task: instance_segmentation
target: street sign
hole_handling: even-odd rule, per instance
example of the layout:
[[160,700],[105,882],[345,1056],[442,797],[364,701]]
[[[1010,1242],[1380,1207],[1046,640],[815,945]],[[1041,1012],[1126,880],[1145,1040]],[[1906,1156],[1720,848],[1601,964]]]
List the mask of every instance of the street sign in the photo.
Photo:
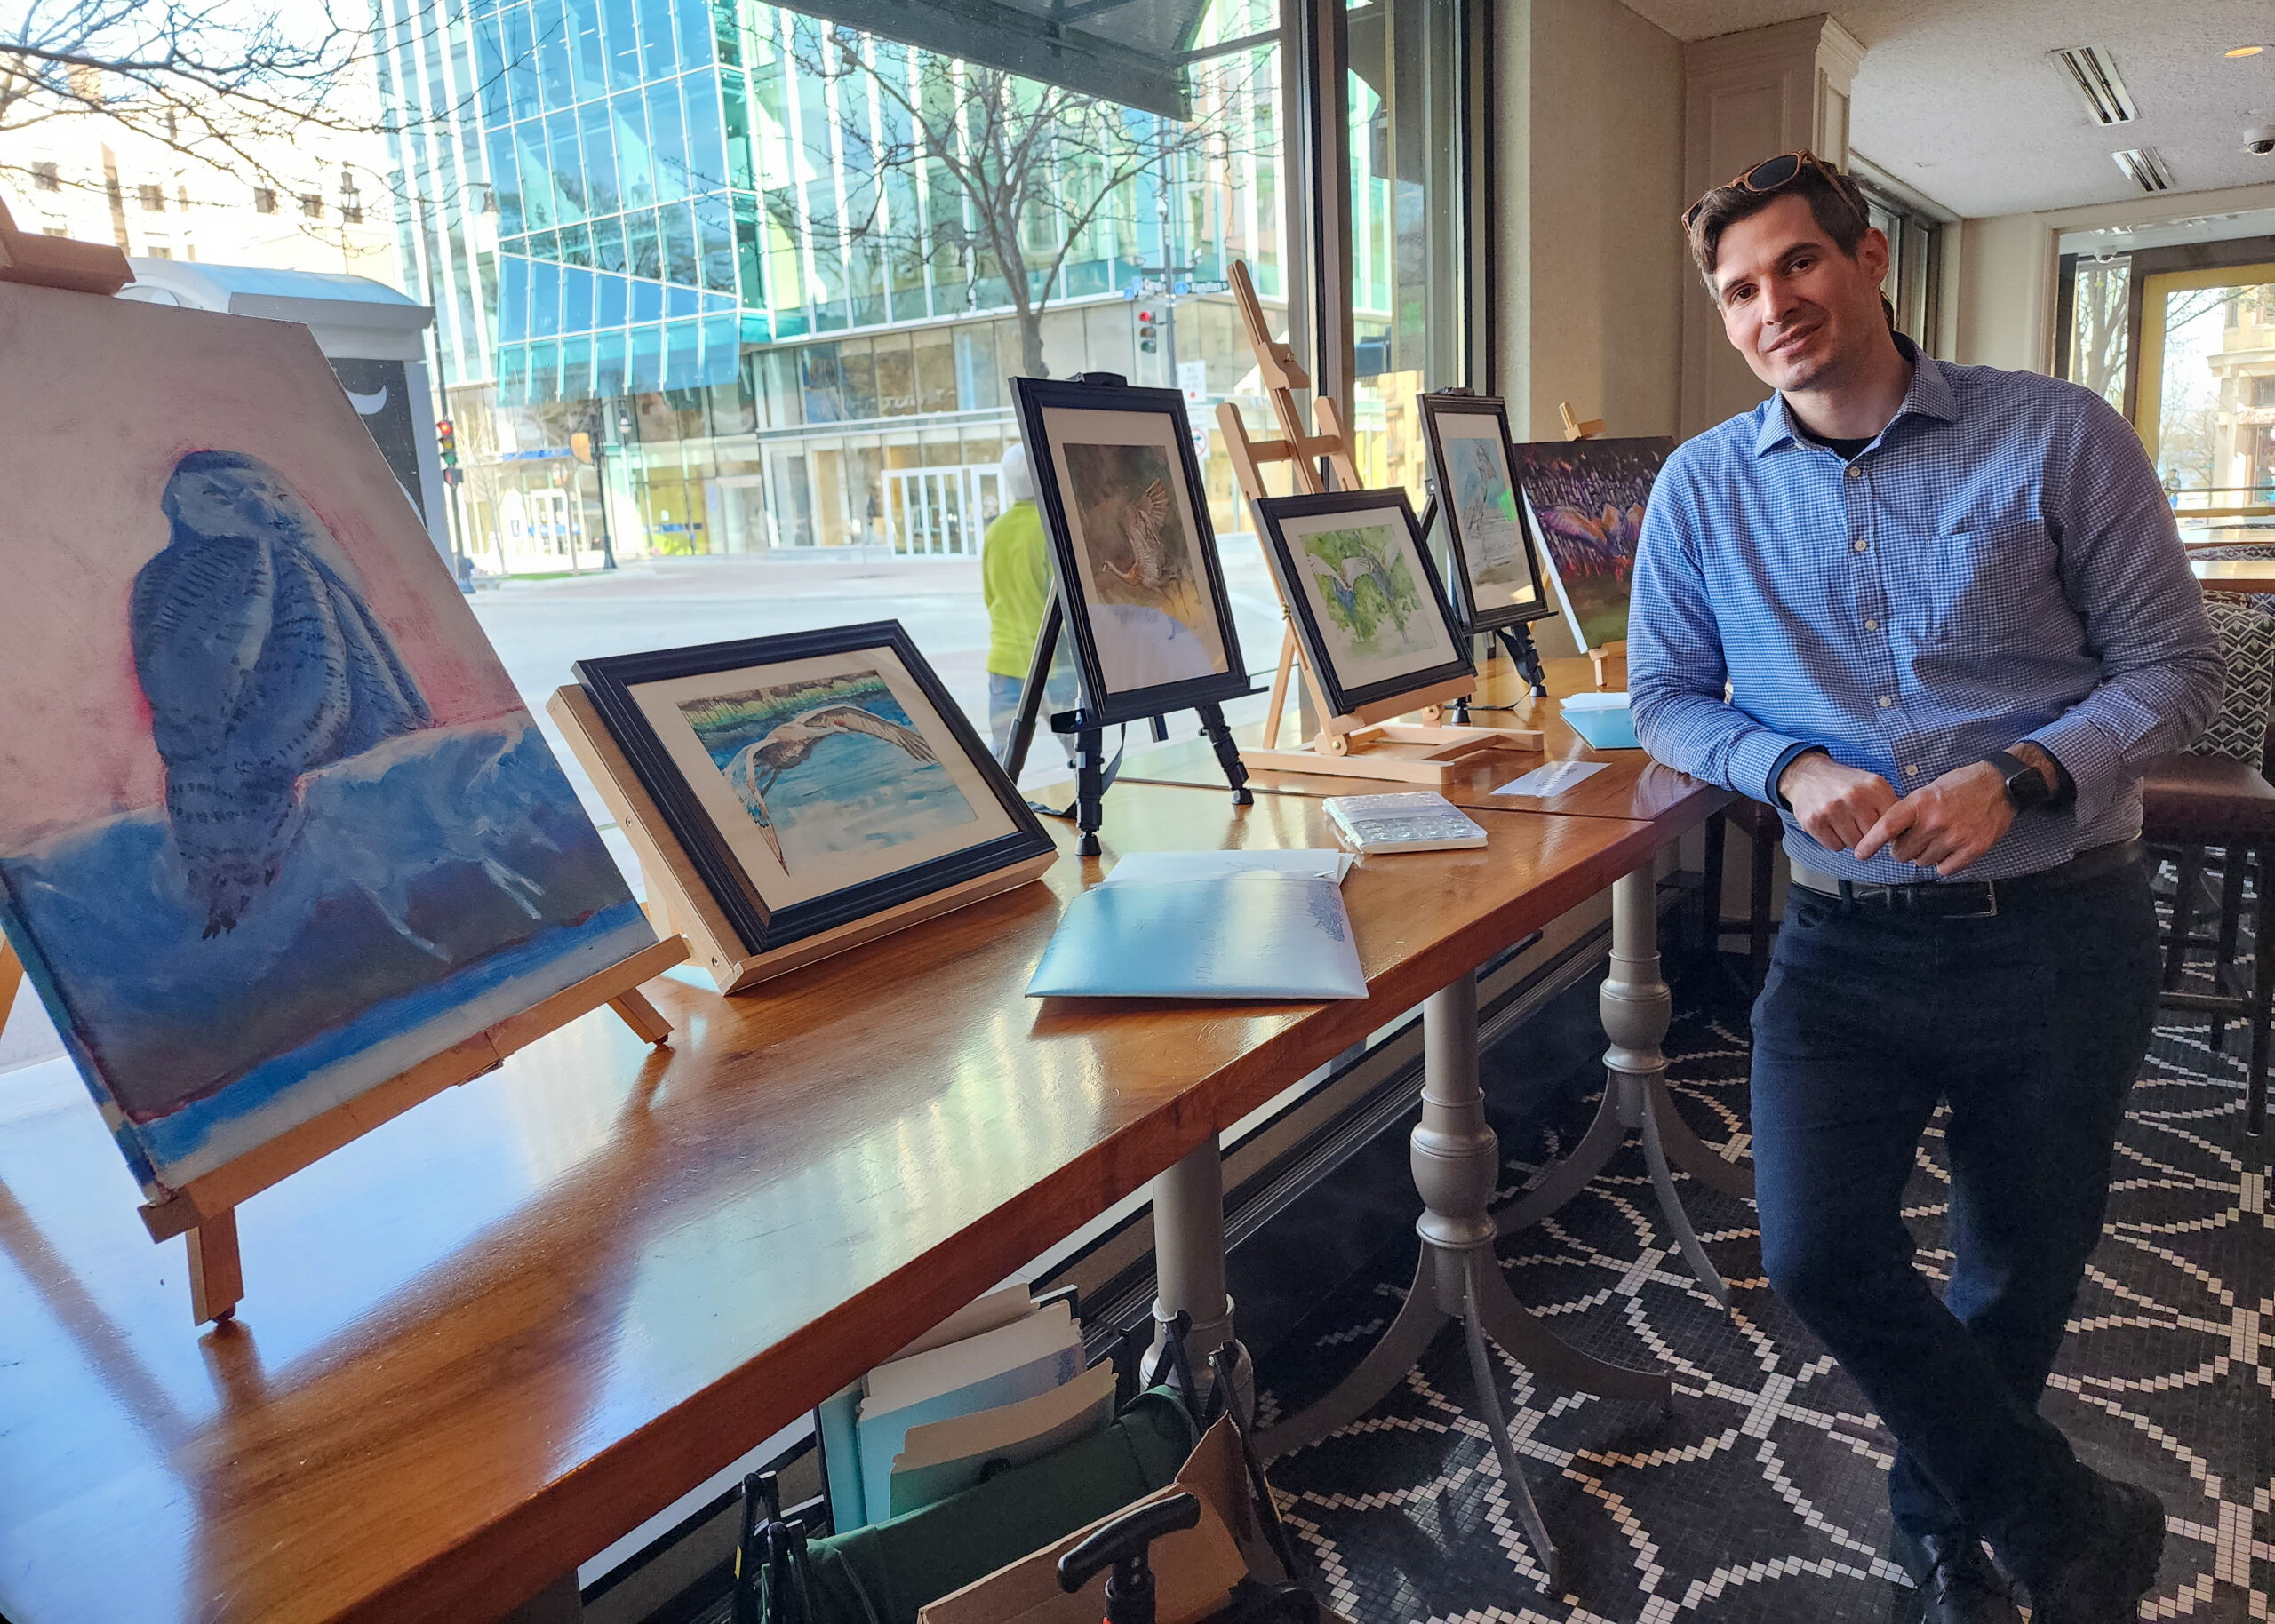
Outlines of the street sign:
[[1195,426],[1191,430],[1196,458],[1205,461],[1209,455],[1210,435],[1208,427]]
[[1207,394],[1207,364],[1205,360],[1180,361],[1177,366],[1177,383],[1188,405],[1198,405],[1203,402]]

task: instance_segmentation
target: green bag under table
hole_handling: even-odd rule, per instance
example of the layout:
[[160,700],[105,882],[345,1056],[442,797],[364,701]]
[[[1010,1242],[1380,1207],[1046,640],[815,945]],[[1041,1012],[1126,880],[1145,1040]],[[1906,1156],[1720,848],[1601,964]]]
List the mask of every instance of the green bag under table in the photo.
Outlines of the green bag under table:
[[[1200,1440],[1189,1416],[1175,1393],[1158,1387],[1139,1394],[1107,1429],[1042,1458],[1011,1469],[940,1502],[808,1546],[811,1619],[763,1619],[766,1624],[914,1624],[920,1608],[1171,1483]],[[757,1576],[746,1572],[738,1582],[750,1585]]]

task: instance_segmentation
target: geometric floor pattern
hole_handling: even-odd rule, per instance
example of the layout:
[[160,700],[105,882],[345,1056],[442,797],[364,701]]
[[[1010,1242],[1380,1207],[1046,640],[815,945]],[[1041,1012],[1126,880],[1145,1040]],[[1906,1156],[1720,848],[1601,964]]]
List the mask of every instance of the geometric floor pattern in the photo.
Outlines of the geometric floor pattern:
[[[1912,1620],[1917,1596],[1887,1553],[1890,1527],[1883,1484],[1892,1441],[1839,1368],[1765,1286],[1752,1207],[1682,1181],[1685,1200],[1734,1298],[1727,1315],[1695,1285],[1663,1228],[1639,1150],[1632,1143],[1592,1188],[1545,1224],[1501,1243],[1502,1265],[1514,1293],[1569,1341],[1624,1364],[1661,1363],[1676,1373],[1677,1413],[1554,1389],[1495,1351],[1503,1403],[1535,1499],[1562,1556],[1562,1593],[1553,1595],[1511,1517],[1497,1460],[1475,1412],[1461,1339],[1449,1330],[1375,1412],[1326,1441],[1273,1463],[1274,1487],[1331,1604],[1361,1624],[1657,1624]],[[2247,1170],[2239,1155],[2242,1062],[2208,1050],[2203,1019],[2175,1017],[2157,1032],[2121,1136],[2111,1206],[2045,1407],[2092,1467],[2153,1487],[2169,1517],[2164,1567],[2142,1618],[2234,1621],[2275,1618],[2275,1233],[2263,1166]],[[1401,1244],[1322,1305],[1258,1364],[1261,1419],[1293,1413],[1348,1370],[1394,1315],[1412,1270],[1413,1246]],[[1717,1145],[1744,1134],[1748,1055],[1742,1002],[1680,1012],[1667,1039],[1671,1082],[1688,1121]],[[1906,1200],[1922,1269],[1941,1278],[1947,1182],[1938,1130],[1929,1130]],[[1594,1110],[1587,1100],[1549,1124],[1495,1120],[1508,1162],[1504,1199],[1579,1134]],[[1494,1072],[1519,1057],[1487,1056],[1489,1098]]]

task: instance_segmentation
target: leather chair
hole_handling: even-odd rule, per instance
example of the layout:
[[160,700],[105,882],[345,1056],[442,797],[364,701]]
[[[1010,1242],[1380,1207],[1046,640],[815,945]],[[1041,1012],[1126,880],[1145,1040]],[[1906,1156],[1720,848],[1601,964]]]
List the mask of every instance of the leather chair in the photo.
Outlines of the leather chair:
[[[2275,1016],[2275,934],[2268,908],[2268,890],[2275,876],[2275,788],[2264,775],[2275,705],[2275,619],[2249,601],[2215,595],[2205,600],[2222,646],[2226,678],[2220,714],[2190,751],[2157,757],[2143,776],[2143,832],[2158,856],[2174,864],[2177,877],[2166,944],[2161,1007],[2210,1015],[2209,1045],[2219,1053],[2230,1021],[2247,1021],[2250,1036],[2244,1133],[2256,1144],[2264,1129],[2271,1016]],[[2184,987],[2186,955],[2192,947],[2213,950],[2210,990]],[[2221,878],[2216,928],[2200,933],[2195,924],[2209,872],[2215,867]],[[2237,961],[2247,880],[2253,888],[2253,953],[2248,966]]]

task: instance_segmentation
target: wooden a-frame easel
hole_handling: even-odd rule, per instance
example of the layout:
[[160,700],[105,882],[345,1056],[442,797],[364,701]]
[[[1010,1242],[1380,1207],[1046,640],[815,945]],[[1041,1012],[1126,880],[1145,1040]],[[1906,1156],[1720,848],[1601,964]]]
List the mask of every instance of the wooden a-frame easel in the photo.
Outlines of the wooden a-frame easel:
[[[1313,673],[1301,660],[1292,618],[1285,630],[1262,734],[1265,747],[1241,752],[1249,767],[1443,786],[1462,760],[1480,752],[1497,748],[1539,751],[1543,736],[1537,729],[1440,725],[1446,705],[1474,693],[1475,678],[1459,678],[1365,705],[1348,714],[1332,712]],[[1265,464],[1286,461],[1300,490],[1315,494],[1325,490],[1317,470],[1318,458],[1327,458],[1342,490],[1363,490],[1337,403],[1321,394],[1313,400],[1319,433],[1305,433],[1292,392],[1312,386],[1289,346],[1272,338],[1246,262],[1233,261],[1229,276],[1282,436],[1277,439],[1251,438],[1234,403],[1221,402],[1217,416],[1240,484],[1251,503],[1267,497],[1261,470]],[[1321,722],[1316,736],[1296,749],[1277,748],[1291,672],[1299,666]],[[1419,711],[1425,725],[1401,724],[1388,719]],[[1429,746],[1417,753],[1395,750],[1398,745]]]
[[[688,943],[674,935],[515,1014],[143,1206],[139,1211],[154,1242],[183,1235],[187,1243],[193,1318],[197,1325],[229,1319],[244,1293],[235,1210],[239,1204],[445,1089],[496,1070],[507,1055],[605,1004],[646,1043],[661,1046],[673,1028],[637,989],[688,956]],[[0,203],[0,281],[107,297],[134,279],[123,252],[111,246],[22,232]],[[0,939],[0,1023],[4,1023],[26,970],[10,945]]]

